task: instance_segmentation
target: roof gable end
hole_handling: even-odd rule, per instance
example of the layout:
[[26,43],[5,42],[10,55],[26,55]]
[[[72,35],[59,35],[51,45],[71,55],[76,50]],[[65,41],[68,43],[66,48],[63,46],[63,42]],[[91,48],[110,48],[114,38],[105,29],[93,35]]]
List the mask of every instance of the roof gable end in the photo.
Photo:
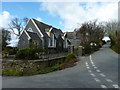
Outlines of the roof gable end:
[[40,29],[39,27],[38,29],[38,26],[32,18],[29,19],[33,22],[33,23],[37,29],[38,31],[41,35],[42,38],[44,36]]

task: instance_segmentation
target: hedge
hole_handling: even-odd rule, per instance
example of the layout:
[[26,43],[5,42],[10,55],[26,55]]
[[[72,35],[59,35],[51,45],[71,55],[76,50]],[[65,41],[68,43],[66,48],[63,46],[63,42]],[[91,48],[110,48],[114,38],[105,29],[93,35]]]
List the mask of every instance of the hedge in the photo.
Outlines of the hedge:
[[16,53],[15,58],[16,59],[21,59],[30,60],[39,59],[39,54],[40,52],[44,52],[44,50],[40,48],[34,48],[36,49],[31,48],[28,48],[20,50]]

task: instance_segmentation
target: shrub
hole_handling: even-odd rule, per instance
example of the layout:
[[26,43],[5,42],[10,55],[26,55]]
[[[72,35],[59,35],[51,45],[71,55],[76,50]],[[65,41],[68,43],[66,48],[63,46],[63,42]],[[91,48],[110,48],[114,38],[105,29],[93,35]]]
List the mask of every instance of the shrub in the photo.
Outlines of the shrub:
[[45,73],[54,71],[59,69],[60,67],[60,65],[58,64],[56,64],[50,67],[47,67],[43,69],[38,71],[38,73]]
[[16,59],[26,59],[27,60],[38,59],[38,55],[36,53],[35,49],[27,48],[25,49],[20,50],[16,53],[15,58]]
[[66,57],[67,62],[68,61],[72,61],[71,60],[76,58],[75,55],[76,54],[71,53],[73,54],[68,54]]
[[114,45],[110,47],[112,48],[111,49],[115,51],[116,53],[120,54],[120,49],[119,51],[120,47],[120,46]]
[[94,48],[89,45],[85,45],[84,47],[83,54],[90,54],[92,51],[93,49]]
[[46,51],[42,48],[38,47],[37,48],[33,48],[33,51],[40,54]]
[[9,51],[9,55],[15,55],[17,53],[18,49],[16,48],[11,49]]
[[102,45],[106,44],[107,43],[103,40],[101,41]]

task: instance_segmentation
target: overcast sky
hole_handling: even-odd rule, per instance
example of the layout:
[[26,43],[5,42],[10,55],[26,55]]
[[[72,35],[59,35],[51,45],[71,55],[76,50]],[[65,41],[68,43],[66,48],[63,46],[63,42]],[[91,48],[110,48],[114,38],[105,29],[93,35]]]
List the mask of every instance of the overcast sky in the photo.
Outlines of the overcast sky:
[[[2,27],[6,28],[11,19],[16,16],[21,18],[26,17],[30,18],[31,17],[43,22],[50,25],[54,26],[54,27],[62,29],[64,31],[72,31],[76,28],[78,27],[83,23],[88,21],[92,21],[97,19],[100,23],[102,21],[106,21],[117,20],[118,18],[118,2],[3,2],[2,5],[2,11],[0,14],[0,27]],[[17,42],[17,39],[15,39],[16,37],[12,35],[13,36],[12,39],[13,39],[11,42],[13,46],[13,43]]]

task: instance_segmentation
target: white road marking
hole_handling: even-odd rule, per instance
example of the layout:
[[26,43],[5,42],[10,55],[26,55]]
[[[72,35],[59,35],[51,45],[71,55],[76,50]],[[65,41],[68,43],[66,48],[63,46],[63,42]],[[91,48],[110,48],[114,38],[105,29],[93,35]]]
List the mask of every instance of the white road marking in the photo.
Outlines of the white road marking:
[[108,82],[114,82],[112,80],[108,79],[105,80]]
[[87,71],[90,73],[93,71],[89,70]]
[[89,65],[87,68],[88,69],[90,69]]
[[107,76],[102,73],[99,74],[103,77],[105,77]]
[[116,84],[111,85],[115,88],[119,88],[120,87]]
[[92,58],[90,54],[90,61],[93,66],[95,66],[93,60],[92,62]]
[[88,64],[86,60],[85,64]]
[[91,62],[92,65],[95,63]]
[[90,61],[91,59],[91,54],[90,56]]
[[91,63],[92,61],[91,56],[90,58]]
[[86,64],[88,65],[87,61]]
[[96,70],[98,72],[102,72],[100,70]]
[[91,58],[90,60],[92,62],[93,62]]
[[94,78],[95,81],[97,82],[101,82],[98,78]]
[[94,77],[97,76],[95,74],[91,73],[90,75]]
[[90,54],[90,61],[93,62],[91,56]]
[[92,61],[91,57],[90,60],[91,61]]
[[[92,65],[95,69],[97,69],[97,68],[92,60],[91,54],[90,56],[90,61]],[[96,75],[92,73],[91,72],[93,71],[89,70],[87,71],[90,72],[91,74],[90,75],[94,77],[96,76]],[[113,84],[114,89],[115,88],[119,88],[120,87],[116,84]],[[94,78],[95,81],[97,82],[101,82],[98,78]],[[112,80],[108,79],[105,80],[108,82],[114,82]],[[107,76],[102,73],[99,74],[103,77],[105,77]],[[100,86],[103,88],[107,88],[107,86],[103,85]],[[102,72],[100,70],[96,70],[97,72]],[[86,66],[88,66],[87,64]]]
[[94,66],[96,65],[92,64],[93,67],[96,67]]
[[97,69],[97,67],[93,67],[96,69]]
[[103,88],[107,88],[107,86],[103,85],[100,86]]
[[90,60],[90,61],[93,65],[93,61]]

